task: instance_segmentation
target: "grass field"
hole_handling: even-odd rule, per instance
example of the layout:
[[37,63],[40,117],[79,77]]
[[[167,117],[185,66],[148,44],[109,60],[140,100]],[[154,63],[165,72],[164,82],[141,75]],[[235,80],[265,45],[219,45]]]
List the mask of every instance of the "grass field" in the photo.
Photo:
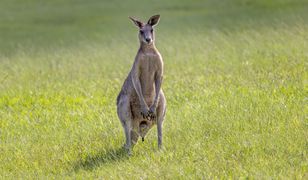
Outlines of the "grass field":
[[[145,179],[204,179],[238,178],[271,179],[308,179],[308,170],[307,69],[308,51],[308,0],[211,0],[171,1],[155,0],[146,1],[58,0],[49,1],[29,0],[0,0],[0,179],[92,178],[116,179],[120,178]],[[135,16],[145,21],[150,15],[161,13],[161,20],[156,29],[156,44],[164,58],[165,68],[163,88],[169,105],[164,125],[164,150],[157,150],[156,128],[151,129],[144,143],[140,142],[135,146],[132,157],[127,157],[121,148],[124,142],[124,134],[116,113],[115,99],[130,69],[138,48],[137,30],[127,16]]]

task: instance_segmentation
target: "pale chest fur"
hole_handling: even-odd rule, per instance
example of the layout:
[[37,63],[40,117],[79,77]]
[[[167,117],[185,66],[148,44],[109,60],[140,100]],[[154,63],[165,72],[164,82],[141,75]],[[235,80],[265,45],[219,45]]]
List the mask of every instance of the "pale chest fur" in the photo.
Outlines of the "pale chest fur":
[[162,68],[161,65],[161,58],[159,54],[153,53],[143,53],[145,54],[141,54],[138,58],[139,58],[140,67],[140,71],[144,77],[148,75],[153,76],[155,73],[156,72]]
[[139,69],[140,67],[140,71],[139,77],[141,85],[142,93],[144,97],[146,102],[150,104],[153,102],[155,94],[155,74],[159,71],[161,71],[162,66],[162,62],[160,54],[156,53],[143,53],[139,55],[138,60],[140,64]]

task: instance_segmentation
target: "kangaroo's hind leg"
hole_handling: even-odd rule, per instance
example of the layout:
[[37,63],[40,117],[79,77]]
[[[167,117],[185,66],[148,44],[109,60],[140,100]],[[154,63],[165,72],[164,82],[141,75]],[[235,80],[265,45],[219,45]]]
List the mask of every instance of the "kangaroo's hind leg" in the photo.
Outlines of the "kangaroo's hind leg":
[[129,99],[127,95],[121,95],[118,102],[117,107],[117,113],[123,127],[125,135],[125,144],[124,146],[125,148],[128,152],[128,154],[131,154],[131,140],[132,122],[132,117],[130,105]]
[[160,94],[160,98],[159,103],[157,109],[157,128],[158,144],[158,145],[159,150],[162,146],[162,135],[163,137],[162,131],[162,127],[165,116],[166,110],[166,101],[163,91],[161,91]]

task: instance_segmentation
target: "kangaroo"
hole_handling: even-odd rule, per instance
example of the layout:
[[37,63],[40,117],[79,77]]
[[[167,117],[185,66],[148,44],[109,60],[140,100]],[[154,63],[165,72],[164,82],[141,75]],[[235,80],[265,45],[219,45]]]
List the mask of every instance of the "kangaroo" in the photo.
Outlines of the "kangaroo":
[[163,77],[163,60],[159,52],[156,48],[154,43],[155,39],[153,27],[159,22],[160,15],[155,15],[150,18],[146,24],[131,17],[129,17],[139,29],[139,35],[140,47],[136,56],[132,67],[125,81],[117,98],[117,113],[123,127],[126,139],[125,142],[124,147],[131,155],[131,149],[137,142],[140,136],[143,142],[148,131],[157,123],[158,146],[159,150],[162,146],[162,127],[166,111],[166,100],[163,92],[161,88]]

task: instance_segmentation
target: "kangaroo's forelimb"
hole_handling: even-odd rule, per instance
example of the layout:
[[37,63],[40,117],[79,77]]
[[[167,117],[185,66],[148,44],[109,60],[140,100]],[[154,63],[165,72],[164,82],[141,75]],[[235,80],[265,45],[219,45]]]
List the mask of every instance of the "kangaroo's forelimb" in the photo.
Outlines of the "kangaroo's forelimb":
[[155,119],[156,117],[156,108],[157,108],[160,95],[161,86],[163,78],[162,74],[163,73],[159,72],[155,74],[155,97],[154,101],[149,110],[149,115],[151,119]]

